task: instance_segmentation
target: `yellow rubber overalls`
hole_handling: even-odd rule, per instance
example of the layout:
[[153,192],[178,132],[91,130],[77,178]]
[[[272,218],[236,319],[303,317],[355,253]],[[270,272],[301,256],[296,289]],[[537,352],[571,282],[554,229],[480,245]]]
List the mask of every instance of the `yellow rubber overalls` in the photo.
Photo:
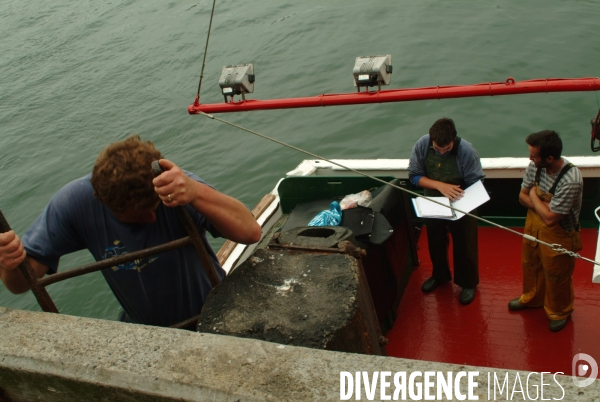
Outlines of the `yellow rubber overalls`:
[[[523,292],[520,298],[520,303],[529,307],[538,307],[543,306],[547,315],[550,320],[559,320],[566,319],[574,309],[574,292],[572,280],[572,276],[575,264],[575,258],[563,253],[558,253],[546,246],[528,240],[524,238],[522,250]],[[568,232],[558,224],[548,227],[536,212],[529,208],[523,232],[551,244],[559,244],[569,251],[581,251],[581,242],[579,230]],[[530,190],[535,190],[541,201],[549,203],[554,194],[542,191],[537,184]]]

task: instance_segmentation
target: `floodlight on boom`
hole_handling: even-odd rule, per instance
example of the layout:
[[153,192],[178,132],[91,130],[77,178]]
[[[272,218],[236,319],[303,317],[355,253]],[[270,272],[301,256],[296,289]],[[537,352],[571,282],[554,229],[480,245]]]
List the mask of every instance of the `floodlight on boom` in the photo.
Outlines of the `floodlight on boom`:
[[245,64],[224,66],[219,80],[219,84],[226,103],[228,103],[227,96],[231,97],[231,102],[233,102],[234,95],[242,95],[242,99],[245,100],[245,94],[249,93],[253,93],[254,89],[255,76],[253,70],[253,64],[249,63]]
[[390,83],[392,71],[391,59],[391,55],[386,55],[357,57],[355,63],[353,71],[354,81],[354,87],[355,85],[360,93],[360,87],[365,87],[368,92],[368,87],[377,86],[380,91],[381,89],[381,85],[389,85]]

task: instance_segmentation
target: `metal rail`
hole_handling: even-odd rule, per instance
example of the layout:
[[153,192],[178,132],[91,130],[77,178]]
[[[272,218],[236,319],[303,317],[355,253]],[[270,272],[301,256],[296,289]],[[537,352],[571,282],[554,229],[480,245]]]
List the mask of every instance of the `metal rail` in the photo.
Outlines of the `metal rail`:
[[[185,210],[183,206],[177,206],[173,208],[179,220],[188,234],[191,242],[195,249],[199,257],[205,271],[213,287],[220,283],[220,281],[215,268],[204,243],[203,239],[199,233],[197,228],[187,210]],[[163,168],[160,166],[159,161],[153,161],[151,165],[155,176],[158,176],[164,172]]]
[[[81,266],[65,272],[58,273],[39,279],[35,271],[27,258],[18,267],[43,311],[45,312],[60,313],[47,291],[45,287],[54,283],[128,262],[169,251],[189,245],[193,245],[198,253],[203,263],[208,256],[204,247],[204,255],[200,255],[197,245],[199,241],[204,246],[203,242],[189,215],[183,214],[177,214],[184,226],[190,235],[167,243],[117,256],[104,260]],[[195,316],[170,326],[173,328],[187,328],[200,316]],[[212,261],[206,269],[210,280],[214,287],[218,281]],[[0,233],[9,232],[11,228],[0,210]],[[212,283],[216,277],[216,283]]]
[[386,90],[340,94],[327,94],[311,97],[274,99],[268,100],[244,100],[237,102],[210,104],[200,104],[197,99],[188,109],[189,114],[210,113],[219,113],[296,108],[315,107],[377,103],[400,102],[433,99],[443,99],[469,97],[509,95],[536,93],[594,91],[600,90],[600,77],[566,79],[560,78],[551,78],[517,81],[510,77],[505,82],[492,82],[461,86],[442,86]]
[[57,282],[115,266],[129,262],[176,249],[191,244],[190,236],[186,237],[156,246],[141,250],[132,252],[107,259],[75,268],[68,271],[57,273],[38,280],[39,284],[44,287]]
[[[47,312],[58,313],[58,310],[48,293],[45,289],[43,285],[40,285],[37,274],[26,257],[25,260],[17,267],[30,287],[43,311]],[[11,228],[0,210],[0,233],[10,232]]]

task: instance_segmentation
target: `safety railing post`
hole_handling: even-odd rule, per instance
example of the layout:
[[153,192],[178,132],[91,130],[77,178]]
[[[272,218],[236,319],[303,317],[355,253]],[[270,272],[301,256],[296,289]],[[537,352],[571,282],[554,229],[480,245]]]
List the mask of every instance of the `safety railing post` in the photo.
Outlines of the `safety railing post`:
[[[43,311],[47,312],[60,313],[45,288],[39,284],[37,275],[27,258],[17,267],[30,287],[38,302]],[[11,228],[0,210],[0,233],[10,232]]]
[[[187,232],[204,268],[213,288],[214,287],[221,282],[220,281],[208,252],[202,239],[189,213],[185,210],[183,206],[178,206],[174,208],[177,216]],[[158,161],[154,161],[151,166],[156,177],[161,174],[163,170]]]

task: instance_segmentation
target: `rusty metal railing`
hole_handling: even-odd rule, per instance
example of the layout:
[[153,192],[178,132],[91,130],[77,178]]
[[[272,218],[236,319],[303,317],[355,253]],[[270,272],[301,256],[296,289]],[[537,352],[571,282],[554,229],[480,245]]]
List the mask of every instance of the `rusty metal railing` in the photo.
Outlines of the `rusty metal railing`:
[[[202,239],[197,229],[191,222],[191,218],[182,207],[178,207],[183,211],[177,214],[183,220],[187,216],[188,221],[182,222],[187,232],[188,236],[167,243],[100,261],[74,268],[74,269],[38,279],[37,275],[27,258],[17,267],[21,272],[43,311],[54,313],[60,313],[47,291],[45,287],[54,283],[128,262],[186,246],[192,244],[198,253],[204,250],[205,256],[199,256],[207,272],[213,271],[208,275],[213,287],[219,282],[211,260],[208,266],[203,262],[209,258]],[[199,314],[179,323],[173,324],[171,328],[185,328],[199,318]],[[0,210],[0,234],[11,230],[10,226]],[[197,246],[198,241],[202,246]],[[216,277],[216,283],[213,282]]]
[[[47,286],[57,282],[143,258],[180,248],[192,244],[196,250],[204,267],[207,267],[207,274],[213,287],[220,283],[214,266],[209,258],[204,242],[187,211],[182,207],[176,207],[176,212],[185,229],[188,233],[188,236],[156,246],[103,260],[74,268],[68,271],[58,273],[39,279],[27,259],[18,267],[43,311],[55,313],[60,313],[45,288]],[[274,194],[266,194],[252,211],[253,216],[257,217],[262,215],[276,198]],[[230,254],[237,244],[228,240],[223,246],[217,255],[218,259],[224,261]],[[172,328],[185,328],[199,319],[200,313],[181,322],[171,325]],[[0,233],[9,232],[11,228],[0,210]]]

